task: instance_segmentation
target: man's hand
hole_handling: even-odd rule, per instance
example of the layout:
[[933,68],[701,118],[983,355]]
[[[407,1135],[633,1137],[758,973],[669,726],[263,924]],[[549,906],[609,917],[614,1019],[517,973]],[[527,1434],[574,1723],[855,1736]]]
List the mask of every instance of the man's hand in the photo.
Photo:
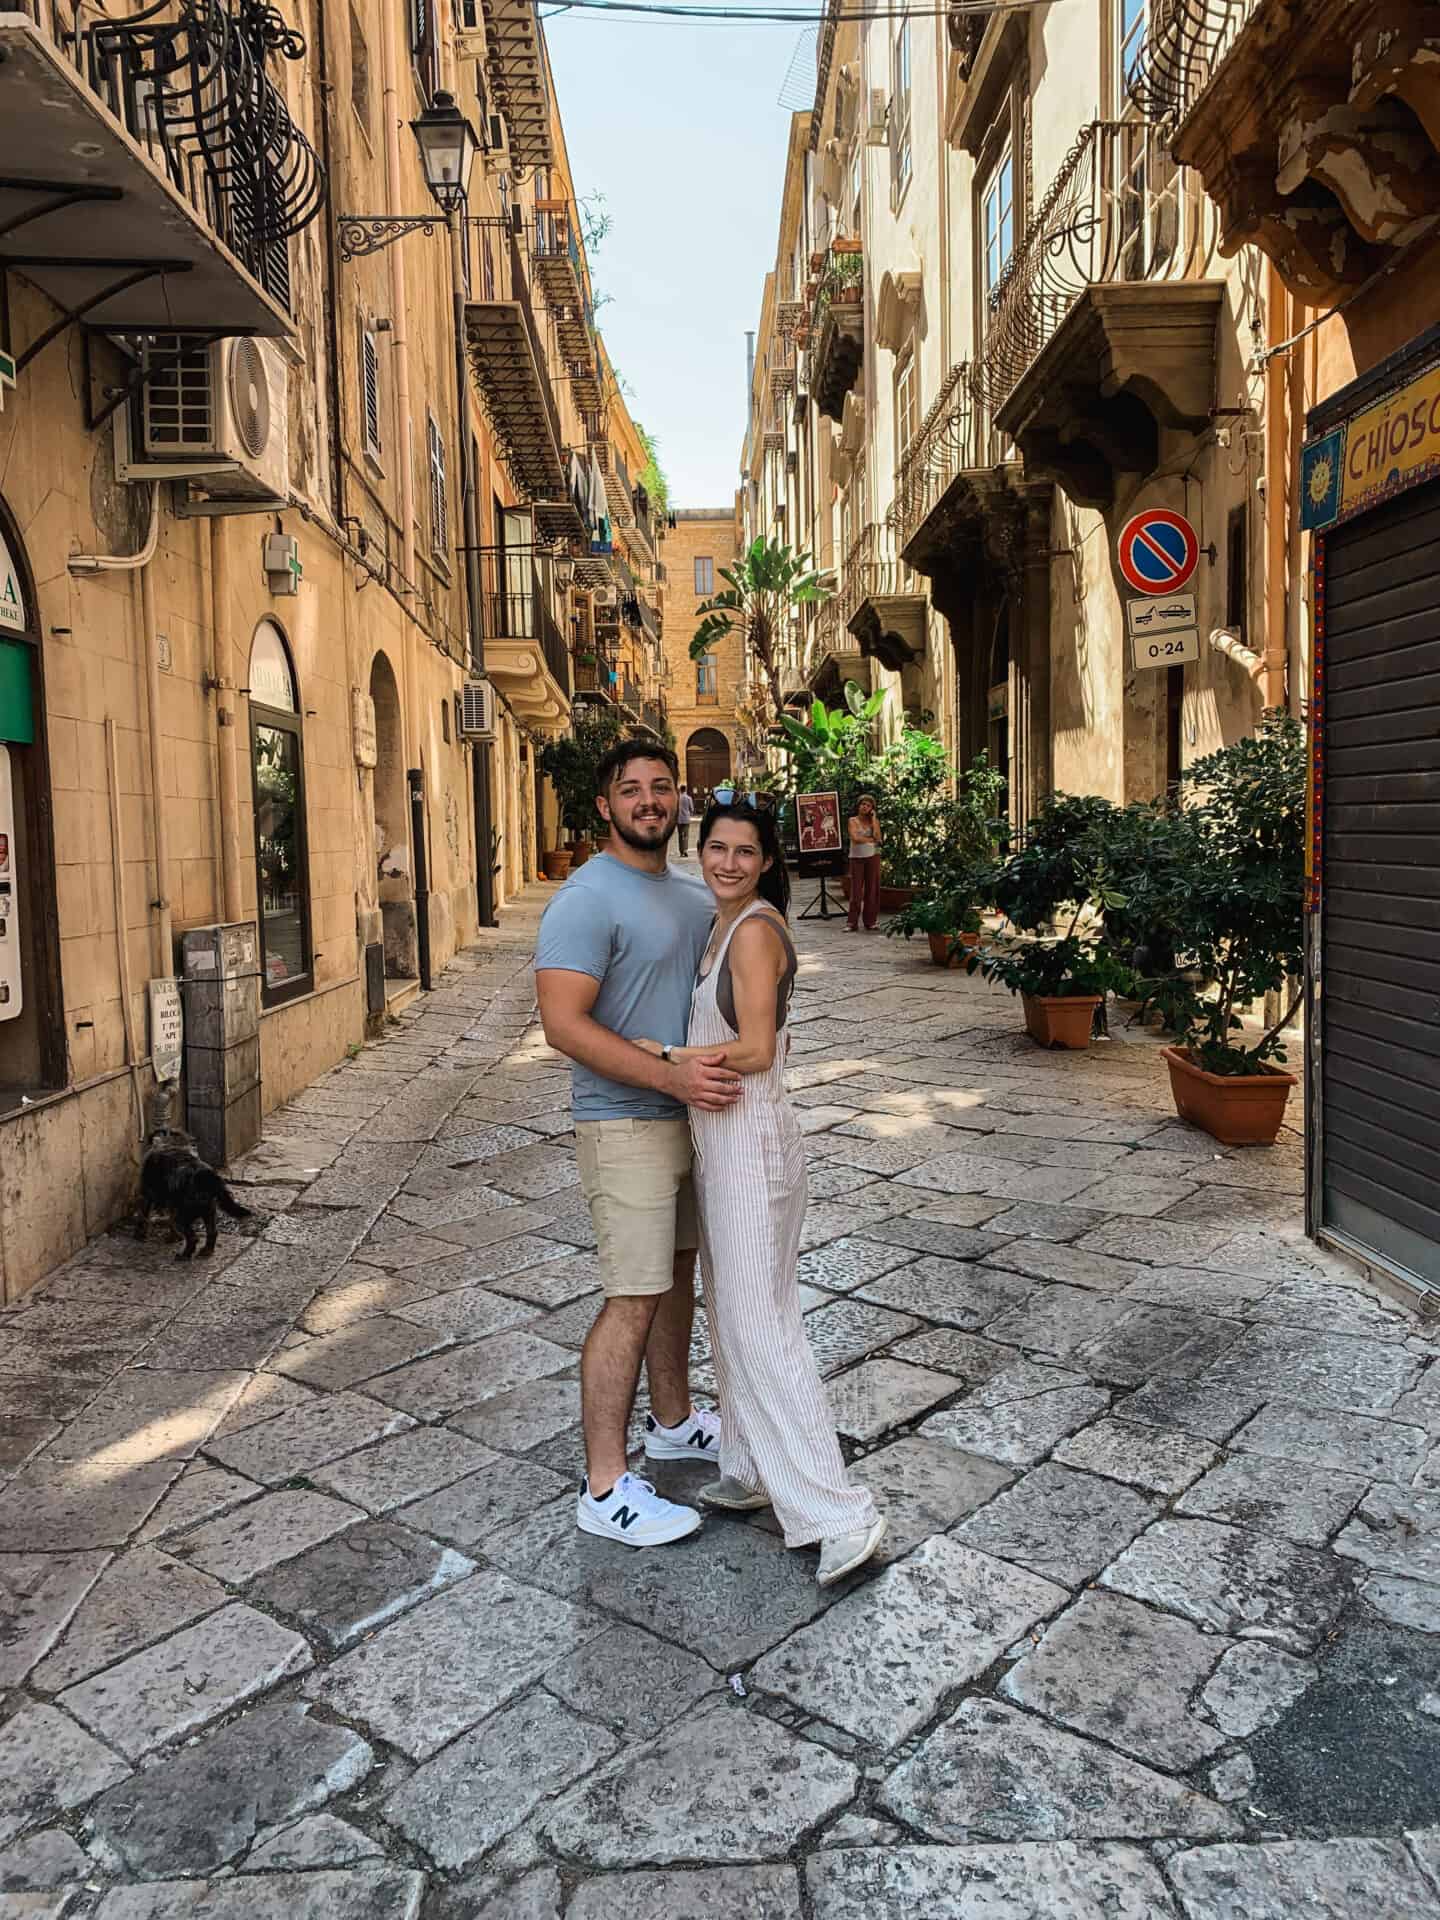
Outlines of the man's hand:
[[740,1077],[724,1065],[725,1053],[721,1050],[696,1055],[674,1064],[673,1095],[687,1105],[710,1111],[723,1111],[739,1099],[742,1089]]

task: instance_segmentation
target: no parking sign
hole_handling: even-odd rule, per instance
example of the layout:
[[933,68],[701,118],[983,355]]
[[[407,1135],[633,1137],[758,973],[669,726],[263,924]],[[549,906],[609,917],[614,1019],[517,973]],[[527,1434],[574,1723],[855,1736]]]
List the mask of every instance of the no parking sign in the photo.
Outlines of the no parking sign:
[[1133,591],[1149,596],[1172,594],[1183,588],[1191,579],[1198,563],[1199,547],[1195,529],[1185,516],[1167,509],[1151,508],[1135,514],[1125,525],[1118,539],[1118,559],[1122,576]]

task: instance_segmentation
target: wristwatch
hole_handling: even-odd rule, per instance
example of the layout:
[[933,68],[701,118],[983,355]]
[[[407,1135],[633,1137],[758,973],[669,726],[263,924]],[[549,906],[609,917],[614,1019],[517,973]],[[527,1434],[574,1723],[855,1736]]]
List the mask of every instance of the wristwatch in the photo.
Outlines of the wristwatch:
[[661,1046],[660,1057],[667,1062],[671,1062],[673,1057],[673,1046],[670,1044],[665,1044]]

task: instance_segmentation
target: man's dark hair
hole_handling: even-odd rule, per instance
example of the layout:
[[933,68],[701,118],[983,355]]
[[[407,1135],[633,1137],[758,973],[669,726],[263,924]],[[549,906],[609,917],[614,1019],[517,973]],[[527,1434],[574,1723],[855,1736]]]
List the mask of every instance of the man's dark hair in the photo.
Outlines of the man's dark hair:
[[659,741],[639,739],[631,739],[618,743],[608,750],[599,763],[596,775],[596,790],[598,795],[607,796],[612,785],[630,763],[641,758],[659,761],[666,765],[672,776],[678,781],[678,758],[672,750]]

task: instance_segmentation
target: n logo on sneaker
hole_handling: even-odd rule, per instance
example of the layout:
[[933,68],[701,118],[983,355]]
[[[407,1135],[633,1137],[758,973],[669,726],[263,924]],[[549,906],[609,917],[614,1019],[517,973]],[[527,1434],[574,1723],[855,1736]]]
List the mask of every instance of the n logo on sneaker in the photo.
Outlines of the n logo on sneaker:
[[637,1513],[622,1505],[615,1508],[608,1517],[614,1523],[625,1529],[632,1525],[640,1517]]
[[687,1444],[701,1451],[707,1450],[712,1445],[712,1436],[701,1428],[697,1428],[689,1437]]

